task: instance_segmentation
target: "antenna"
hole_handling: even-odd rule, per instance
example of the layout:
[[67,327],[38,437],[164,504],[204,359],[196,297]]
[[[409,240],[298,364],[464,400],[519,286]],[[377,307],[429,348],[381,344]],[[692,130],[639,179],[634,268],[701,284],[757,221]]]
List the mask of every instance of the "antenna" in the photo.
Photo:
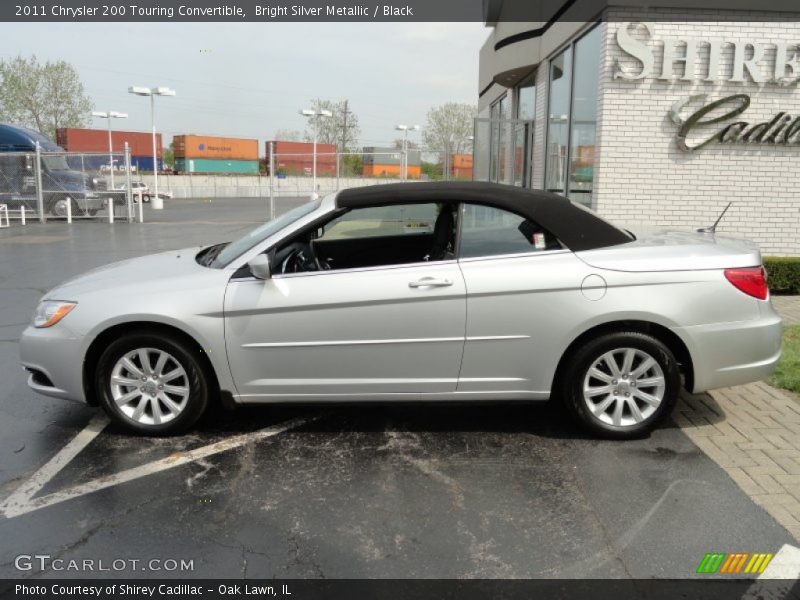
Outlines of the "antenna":
[[701,228],[696,231],[704,233],[715,233],[717,226],[720,222],[730,207],[733,203],[731,200],[727,205],[712,226],[707,228]]

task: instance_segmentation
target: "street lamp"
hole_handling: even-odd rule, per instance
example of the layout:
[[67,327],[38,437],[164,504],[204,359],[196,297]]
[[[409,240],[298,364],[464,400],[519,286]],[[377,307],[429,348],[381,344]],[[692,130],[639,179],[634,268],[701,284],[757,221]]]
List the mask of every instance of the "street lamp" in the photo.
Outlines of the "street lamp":
[[155,96],[175,96],[177,92],[167,87],[158,87],[150,88],[139,86],[130,86],[127,92],[141,96],[149,96],[151,101],[152,148],[153,153],[154,193],[151,205],[153,209],[163,209],[163,201],[158,194],[158,166],[157,155],[156,130],[154,112],[154,100]]
[[312,171],[312,200],[317,197],[316,175],[317,169],[317,149],[318,127],[318,121],[319,117],[332,117],[333,113],[329,110],[319,109],[321,110],[309,109],[304,109],[298,112],[303,116],[312,119],[313,129],[313,148]]
[[111,118],[127,118],[129,114],[113,111],[101,112],[93,110],[92,115],[94,117],[107,119],[108,129],[109,159],[110,181],[112,191],[114,187],[113,147],[112,141]]
[[402,158],[401,173],[402,180],[407,180],[408,160],[407,138],[409,130],[416,131],[420,129],[419,125],[410,126],[403,124],[398,124],[395,129],[399,131],[403,131]]

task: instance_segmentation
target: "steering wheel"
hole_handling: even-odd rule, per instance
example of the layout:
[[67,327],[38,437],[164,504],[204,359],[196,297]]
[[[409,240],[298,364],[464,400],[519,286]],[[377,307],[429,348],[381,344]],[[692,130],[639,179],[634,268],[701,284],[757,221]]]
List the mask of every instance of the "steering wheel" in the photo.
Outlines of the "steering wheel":
[[289,245],[281,250],[275,257],[275,261],[279,266],[280,273],[294,273],[320,270],[310,244],[301,242],[297,242]]

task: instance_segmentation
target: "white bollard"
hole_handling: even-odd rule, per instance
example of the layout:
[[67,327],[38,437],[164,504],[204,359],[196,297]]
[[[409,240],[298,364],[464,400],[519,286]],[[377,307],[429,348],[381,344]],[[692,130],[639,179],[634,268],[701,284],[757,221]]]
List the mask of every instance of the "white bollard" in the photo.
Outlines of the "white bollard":
[[67,223],[70,224],[72,223],[72,208],[71,210],[72,203],[71,199],[68,199],[67,202],[66,206],[67,214]]
[[108,217],[108,222],[112,224],[114,223],[114,201],[113,197],[109,197],[107,203],[109,216]]
[[24,205],[22,205],[21,208],[21,225],[26,225],[26,210]]
[[143,223],[143,206],[142,195],[140,192],[138,195],[138,215],[139,223]]

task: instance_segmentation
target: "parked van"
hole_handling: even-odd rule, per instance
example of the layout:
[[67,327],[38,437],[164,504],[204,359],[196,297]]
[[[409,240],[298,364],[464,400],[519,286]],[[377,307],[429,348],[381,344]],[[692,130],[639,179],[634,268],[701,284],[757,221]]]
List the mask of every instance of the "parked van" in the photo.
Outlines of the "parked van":
[[107,198],[100,194],[107,189],[105,180],[71,169],[64,154],[49,154],[65,151],[43,135],[31,129],[0,123],[0,204],[7,204],[12,211],[23,205],[28,209],[35,210],[37,205],[35,162],[36,142],[40,146],[42,153],[42,181],[44,210],[56,216],[66,216],[68,203],[72,204],[72,212],[76,215],[79,211],[93,216],[106,205]]

